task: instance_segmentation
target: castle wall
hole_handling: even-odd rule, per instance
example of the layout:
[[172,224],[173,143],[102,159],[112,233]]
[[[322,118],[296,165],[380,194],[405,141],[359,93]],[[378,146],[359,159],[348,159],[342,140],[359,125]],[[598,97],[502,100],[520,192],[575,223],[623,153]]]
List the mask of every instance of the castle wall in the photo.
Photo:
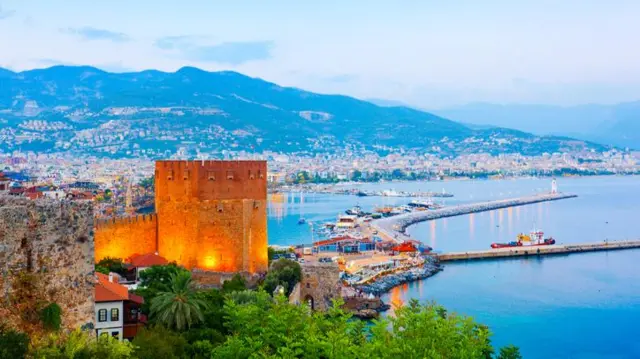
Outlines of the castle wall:
[[94,312],[94,264],[93,209],[91,202],[79,201],[70,202],[47,199],[30,200],[26,198],[4,196],[0,196],[0,294],[0,316],[10,322],[17,323],[22,313],[15,313],[10,310],[16,308],[7,301],[16,290],[13,286],[19,273],[26,272],[35,274],[43,287],[33,296],[49,302],[56,302],[62,309],[63,326],[67,328],[77,328],[85,324],[93,322]]
[[156,251],[157,229],[157,216],[154,214],[141,215],[97,221],[95,227],[95,261],[97,262],[106,257],[112,257],[126,259],[135,254],[140,254],[153,253]]
[[227,272],[263,272],[267,270],[266,177],[266,161],[157,161],[155,170],[156,210],[158,217],[158,252],[170,261],[174,261],[190,269],[198,268],[210,271]]

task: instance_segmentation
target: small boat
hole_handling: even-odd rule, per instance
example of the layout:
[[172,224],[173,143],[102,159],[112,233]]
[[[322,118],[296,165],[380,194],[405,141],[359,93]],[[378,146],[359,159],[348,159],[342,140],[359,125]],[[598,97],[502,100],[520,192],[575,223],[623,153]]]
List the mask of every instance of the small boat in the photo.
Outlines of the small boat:
[[356,196],[360,197],[364,197],[369,195],[366,192],[362,191],[358,191],[356,194]]
[[544,238],[544,232],[537,230],[532,230],[528,236],[522,233],[517,236],[517,240],[515,241],[504,243],[495,243],[491,244],[491,248],[497,249],[498,248],[521,247],[552,245],[556,243],[555,239],[551,237]]
[[304,224],[306,223],[306,219],[304,218],[300,218],[298,221],[298,223],[299,225]]

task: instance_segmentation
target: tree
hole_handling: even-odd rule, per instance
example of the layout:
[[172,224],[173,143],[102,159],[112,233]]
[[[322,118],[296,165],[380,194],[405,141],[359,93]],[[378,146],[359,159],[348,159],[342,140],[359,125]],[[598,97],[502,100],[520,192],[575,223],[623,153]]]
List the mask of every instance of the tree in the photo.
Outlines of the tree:
[[143,329],[137,334],[132,343],[135,348],[134,353],[136,358],[143,359],[155,359],[166,358],[168,359],[185,357],[188,345],[187,340],[178,334],[167,329],[161,326],[154,326],[152,327]]
[[20,359],[26,357],[29,346],[30,339],[28,335],[17,331],[0,326],[0,359]]
[[172,276],[182,272],[188,272],[187,270],[174,263],[169,263],[171,264],[160,266],[153,266],[141,272],[140,273],[140,283],[138,287],[135,291],[135,294],[142,296],[144,298],[145,302],[142,307],[142,312],[146,314],[150,314],[151,303],[158,293],[165,292],[170,290],[170,282]]
[[287,295],[291,293],[296,283],[300,282],[302,275],[302,271],[299,263],[288,259],[279,259],[279,260],[272,262],[268,273],[263,283],[263,288],[269,293],[273,293],[277,286],[281,285],[285,288]]
[[126,359],[133,358],[133,348],[129,342],[125,341],[121,342],[118,340],[107,335],[98,337],[98,340],[84,332],[78,330],[67,335],[51,334],[39,340],[32,344],[32,349],[29,355],[30,358],[41,359],[66,359],[70,358],[77,359]]
[[62,310],[60,306],[56,303],[50,303],[39,311],[41,321],[43,325],[46,330],[54,331],[58,331],[61,326],[61,320]]
[[352,174],[351,179],[353,181],[357,181],[355,182],[362,180],[362,172],[358,170],[354,170]]
[[127,269],[122,259],[118,258],[109,257],[105,257],[96,264],[96,271],[100,267],[101,272],[105,270],[101,268],[105,268],[109,271],[106,274],[109,272],[113,272],[123,276],[127,273]]
[[155,177],[153,174],[152,176],[144,179],[140,181],[139,185],[143,188],[148,191],[153,189],[155,184]]
[[206,307],[206,303],[202,300],[198,298],[192,284],[192,280],[190,272],[183,271],[171,276],[170,287],[168,291],[161,292],[152,300],[151,309],[151,314],[153,319],[169,328],[173,328],[181,331],[195,324],[204,320],[203,311]]
[[236,291],[242,291],[246,289],[246,282],[244,278],[238,274],[235,274],[232,278],[231,280],[227,280],[222,284],[222,288],[223,292],[228,293]]
[[498,359],[522,359],[522,355],[520,353],[519,348],[512,345],[507,346],[500,349],[500,353]]

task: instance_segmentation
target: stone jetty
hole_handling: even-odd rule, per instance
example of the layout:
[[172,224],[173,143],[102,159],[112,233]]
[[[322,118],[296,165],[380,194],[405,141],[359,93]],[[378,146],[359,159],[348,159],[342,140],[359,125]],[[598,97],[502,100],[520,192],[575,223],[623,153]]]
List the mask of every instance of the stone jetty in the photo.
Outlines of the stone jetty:
[[355,286],[355,288],[360,290],[364,293],[378,295],[382,294],[390,290],[394,287],[410,282],[424,279],[432,276],[442,270],[442,269],[437,258],[429,256],[425,258],[425,264],[421,267],[417,267],[407,270],[393,273],[379,277],[369,283]]
[[400,242],[411,239],[405,232],[406,228],[416,223],[431,220],[499,209],[543,202],[559,200],[578,197],[574,194],[550,193],[516,198],[491,201],[447,207],[441,209],[424,211],[418,211],[372,221],[371,226],[379,232],[385,239]]

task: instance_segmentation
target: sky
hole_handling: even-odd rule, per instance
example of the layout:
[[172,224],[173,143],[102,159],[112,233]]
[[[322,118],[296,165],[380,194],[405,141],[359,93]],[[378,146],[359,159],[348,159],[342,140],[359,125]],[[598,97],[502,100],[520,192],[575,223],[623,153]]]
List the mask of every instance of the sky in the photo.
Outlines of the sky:
[[152,69],[174,71],[184,66],[194,66],[208,70],[232,70],[287,86],[293,86],[321,93],[339,93],[366,99],[385,99],[433,109],[478,102],[571,105],[590,103],[612,103],[640,100],[640,48],[637,44],[640,31],[640,0],[448,0],[390,1],[374,0],[270,1],[124,0],[0,0],[0,66],[16,71],[60,65],[89,65],[116,72]]

